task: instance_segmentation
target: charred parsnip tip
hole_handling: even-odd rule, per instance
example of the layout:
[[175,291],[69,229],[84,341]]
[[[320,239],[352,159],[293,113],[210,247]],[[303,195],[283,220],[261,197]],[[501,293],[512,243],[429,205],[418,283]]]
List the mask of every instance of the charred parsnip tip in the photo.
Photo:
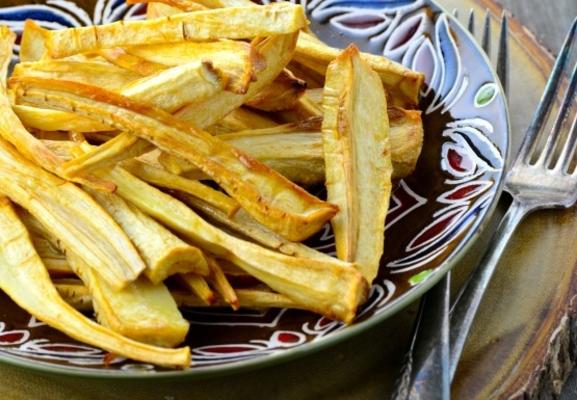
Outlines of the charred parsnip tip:
[[197,297],[203,305],[212,305],[216,301],[216,297],[214,292],[210,288],[206,279],[200,276],[190,273],[188,274],[179,274],[177,278],[180,283]]
[[183,342],[189,329],[189,324],[181,315],[174,300],[166,287],[162,284],[153,285],[146,277],[142,277],[120,290],[116,290],[101,278],[95,270],[85,263],[74,253],[65,249],[70,267],[82,280],[87,287],[93,299],[93,304],[97,320],[103,325],[124,336],[140,342],[163,347],[174,347]]
[[166,349],[152,346],[131,340],[115,332],[92,321],[68,305],[55,289],[41,260],[35,251],[25,227],[18,218],[7,199],[3,197],[0,201],[0,289],[4,292],[23,309],[54,328],[81,342],[101,348],[108,352],[139,361],[170,367],[187,368],[190,364],[190,351],[188,347],[177,349]]
[[246,104],[251,107],[265,111],[279,111],[294,108],[305,91],[307,86],[305,81],[298,78],[288,69],[284,69],[278,77],[268,86],[263,89],[249,100]]
[[242,95],[223,91],[209,100],[199,104],[192,104],[184,108],[175,114],[179,118],[189,122],[200,128],[206,128],[216,123],[251,99],[274,81],[290,61],[294,53],[297,38],[299,34],[282,35],[261,39],[254,40],[252,44],[257,52],[263,57],[263,68],[255,72],[255,79],[249,86],[247,93]]
[[233,310],[238,310],[240,306],[239,300],[235,291],[228,280],[217,260],[211,256],[207,256],[209,267],[211,272],[208,278],[210,284],[222,298],[227,303],[231,306]]
[[80,53],[106,48],[187,41],[204,41],[220,39],[243,39],[292,33],[308,26],[304,10],[301,6],[284,3],[275,3],[270,5],[202,11],[178,14],[168,17],[142,21],[125,21],[102,25],[51,31],[46,32],[46,45],[49,55],[54,58],[61,58]]
[[[277,293],[258,288],[252,289],[237,289],[236,294],[240,304],[240,308],[255,309],[283,308],[300,309],[299,305],[295,303],[285,296]],[[64,300],[77,310],[85,312],[93,310],[92,302],[93,301],[89,291],[80,281],[75,281],[55,280],[54,285]],[[179,307],[205,307],[209,306],[204,302],[195,296],[182,291],[172,291],[171,293]],[[210,306],[215,307],[228,307],[230,306],[224,298],[218,296],[215,302]]]
[[145,270],[145,265],[131,241],[114,221],[94,200],[78,187],[43,170],[23,157],[10,145],[0,138],[0,191],[31,213],[57,238],[68,248],[72,249],[82,256],[85,261],[96,268],[103,277],[114,287],[121,288],[137,278],[140,273]]
[[118,186],[117,193],[140,209],[165,225],[221,259],[226,259],[278,292],[285,295],[302,307],[345,322],[351,322],[355,315],[358,305],[364,301],[368,292],[368,285],[366,281],[353,265],[336,259],[324,260],[313,260],[306,258],[287,256],[234,237],[208,223],[181,202],[140,180],[121,168],[117,167],[107,171],[101,171],[102,176],[115,182]]
[[390,128],[388,119],[386,97],[383,87],[379,83],[379,76],[363,61],[357,48],[352,44],[328,66],[323,100],[324,116],[322,127],[325,159],[327,196],[330,201],[339,205],[340,211],[332,220],[337,250],[337,254],[340,259],[356,263],[366,279],[370,282],[376,277],[383,251],[385,219],[389,204],[392,171],[391,148],[389,141]]
[[207,261],[199,249],[184,242],[165,228],[133,206],[127,203],[117,195],[104,193],[92,190],[87,190],[96,201],[110,214],[126,233],[141,254],[146,264],[145,274],[153,284],[160,284],[168,277],[178,273],[187,273],[192,272],[206,276],[210,273]]
[[250,83],[254,79],[255,73],[264,68],[263,59],[252,44],[240,41],[222,40],[214,42],[194,42],[166,43],[154,45],[133,46],[122,50],[125,54],[116,59],[108,58],[119,65],[131,56],[137,67],[134,69],[125,63],[123,67],[135,70],[139,69],[141,65],[151,63],[164,66],[164,68],[173,67],[210,60],[211,64],[229,78],[225,88],[228,91],[239,94],[245,94]]
[[313,196],[285,178],[254,159],[206,132],[189,125],[158,109],[134,102],[127,98],[104,90],[72,82],[34,78],[12,78],[21,101],[37,106],[72,112],[89,117],[97,114],[102,122],[109,123],[111,127],[131,132],[151,142],[164,151],[192,162],[215,181],[258,221],[289,240],[298,241],[304,240],[319,230],[337,211],[336,207]]

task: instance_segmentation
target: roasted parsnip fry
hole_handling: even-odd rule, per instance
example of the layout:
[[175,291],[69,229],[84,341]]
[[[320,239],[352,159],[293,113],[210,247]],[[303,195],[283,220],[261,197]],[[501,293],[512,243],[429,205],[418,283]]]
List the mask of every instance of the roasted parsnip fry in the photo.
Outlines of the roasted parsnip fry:
[[[0,137],[15,146],[21,154],[29,160],[33,161],[41,167],[58,175],[61,175],[61,161],[53,154],[36,138],[29,133],[24,127],[21,122],[12,109],[6,87],[6,77],[9,64],[12,58],[12,47],[16,36],[5,26],[0,26]],[[83,175],[75,178],[74,182],[84,183],[105,190],[113,190],[114,188],[106,182],[99,182],[92,177]]]
[[[229,127],[235,126],[240,127],[244,127],[244,129],[258,129],[271,128],[279,125],[278,123],[265,114],[254,111],[244,107],[239,107],[223,118],[222,122],[229,125]],[[239,129],[235,129],[236,132]]]
[[240,130],[257,129],[261,129],[278,126],[277,122],[265,116],[252,111],[243,107],[239,107],[231,112],[216,123],[205,129],[213,135],[222,135],[220,134],[235,132]]
[[26,160],[8,144],[0,139],[0,191],[34,215],[50,232],[69,248],[78,252],[86,262],[90,262],[111,285],[117,288],[123,287],[135,279],[145,268],[144,262],[130,241],[110,216],[84,192],[73,184],[62,180]]
[[5,140],[13,144],[24,156],[30,160],[34,160],[37,164],[48,170],[52,171],[57,170],[60,164],[58,159],[39,141],[34,138],[22,125],[20,121],[12,110],[6,88],[6,79],[8,67],[12,57],[12,46],[16,37],[6,26],[0,26],[0,132],[0,136]]
[[357,48],[352,44],[328,66],[323,99],[324,116],[323,123],[323,138],[325,158],[327,198],[339,205],[340,211],[332,220],[338,257],[343,260],[355,262],[367,280],[371,283],[378,273],[380,259],[383,252],[385,219],[390,200],[392,166],[386,96],[383,88],[379,83],[379,76],[362,58]]
[[[169,6],[176,9],[180,12],[186,11],[187,12],[205,10],[209,8],[193,1],[187,0],[159,0],[158,2]],[[127,4],[151,3],[150,1],[146,0],[127,0]]]
[[111,63],[140,75],[147,76],[155,74],[165,70],[167,68],[165,65],[146,60],[140,57],[135,56],[126,52],[126,50],[122,48],[113,48],[111,49],[102,49],[98,51],[98,54]]
[[285,295],[305,308],[342,321],[351,322],[355,315],[357,306],[366,298],[368,287],[367,282],[352,264],[333,259],[329,260],[313,260],[305,258],[288,256],[233,237],[203,220],[189,208],[174,198],[154,188],[120,168],[99,172],[117,184],[117,193],[143,211],[201,247],[216,255],[235,264],[276,291]]
[[28,62],[37,61],[43,58],[46,54],[45,35],[46,30],[42,28],[33,20],[27,19],[24,24],[24,28],[22,33],[19,56],[22,62]]
[[[383,57],[366,53],[362,53],[363,58],[379,75],[386,89],[392,96],[392,105],[408,108],[415,108],[418,103],[421,87],[424,81],[424,75],[408,69],[401,65]],[[325,75],[328,64],[337,57],[340,51],[325,44],[310,33],[303,32],[299,37],[294,58],[295,61],[316,72],[321,76]],[[235,7],[249,7],[254,4],[249,0],[200,0],[196,2],[212,9]],[[177,8],[185,8],[186,4],[182,4]]]
[[221,39],[243,39],[292,33],[304,28],[307,24],[303,7],[285,3],[275,3],[271,5],[210,10],[179,14],[168,17],[142,21],[123,21],[110,24],[51,31],[45,32],[48,54],[54,58],[61,58],[72,55],[101,49],[127,46],[188,41],[203,41]]
[[211,305],[215,302],[216,298],[215,293],[211,289],[208,284],[208,282],[204,278],[194,274],[190,273],[186,274],[181,274],[177,277],[180,282],[184,286],[196,296],[200,300],[202,304],[207,305]]
[[[362,59],[374,70],[378,73],[383,83],[385,88],[391,95],[391,97],[394,101],[391,105],[409,108],[415,108],[418,103],[421,87],[424,81],[424,74],[410,70],[399,64],[380,56],[365,53],[361,53]],[[325,75],[328,64],[338,56],[339,50],[326,45],[319,41],[314,39],[307,35],[300,35],[296,49],[294,59],[305,66],[318,72]]]
[[175,194],[176,197],[204,215],[208,220],[224,226],[234,232],[263,245],[287,255],[298,257],[323,260],[333,260],[330,256],[315,250],[301,243],[291,242],[285,239],[257,222],[247,213],[242,209],[238,210],[233,216],[226,214],[207,202],[197,198],[183,194]]
[[284,69],[281,73],[272,83],[250,99],[246,104],[249,106],[260,110],[274,112],[289,109],[295,107],[299,99],[303,94],[306,89],[306,82],[297,78],[288,69]]
[[24,125],[29,128],[40,129],[44,131],[73,131],[86,133],[89,132],[98,132],[105,131],[109,129],[108,125],[102,124],[94,120],[87,119],[77,115],[66,112],[45,109],[16,104],[12,106],[17,116]]
[[[149,104],[170,111],[192,102],[201,101],[223,90],[225,78],[218,75],[209,63],[199,62],[193,62],[163,72],[152,77],[141,80],[123,89],[121,94],[137,101]],[[63,166],[63,173],[68,177],[74,177],[92,170],[105,167],[126,159],[135,157],[151,150],[153,146],[145,140],[139,138],[131,133],[125,132],[110,141],[93,149],[79,157],[67,162]]]
[[189,324],[181,315],[174,300],[166,287],[162,284],[154,285],[144,277],[142,277],[120,290],[116,290],[100,277],[97,272],[82,261],[76,254],[67,250],[67,258],[71,267],[88,288],[93,300],[96,317],[101,324],[124,336],[140,342],[163,347],[174,347],[183,342],[189,329]]
[[14,212],[6,198],[0,200],[0,288],[23,309],[54,328],[82,342],[99,347],[114,354],[140,361],[171,367],[187,368],[190,363],[190,351],[188,347],[180,349],[164,349],[137,342],[124,337],[90,320],[72,308],[63,300],[55,289],[45,268],[33,247],[26,229]]
[[246,94],[242,95],[226,92],[222,92],[209,100],[196,105],[192,104],[183,108],[183,109],[176,113],[177,117],[190,122],[194,125],[204,129],[214,124],[249,100],[270,84],[280,74],[291,59],[294,52],[294,48],[298,34],[281,35],[260,40],[253,41],[253,45],[258,53],[262,55],[265,67],[262,70],[256,71],[256,81],[252,82]]
[[[285,296],[277,293],[260,289],[235,289],[241,308],[257,309],[278,308],[286,308],[297,309],[301,308],[300,306]],[[86,287],[79,281],[74,281],[56,280],[54,285],[64,300],[77,310],[85,312],[92,310],[92,297]],[[173,291],[172,294],[179,307],[205,307],[208,305],[195,296],[182,291]],[[223,298],[217,297],[216,301],[211,305],[215,307],[225,307],[229,305]]]
[[240,306],[238,298],[233,288],[224,273],[221,267],[215,258],[211,256],[207,256],[208,263],[210,268],[211,272],[208,278],[210,284],[222,298],[227,303],[231,306],[233,310],[238,310]]
[[179,9],[160,2],[150,2],[147,4],[146,17],[148,19],[154,19],[168,16],[181,13],[183,11]]
[[206,202],[227,215],[233,215],[240,207],[237,201],[223,193],[197,181],[188,179],[171,173],[164,170],[135,160],[131,160],[123,164],[123,167],[134,175],[145,181],[154,185],[169,189],[177,190],[189,194]]
[[[250,0],[197,0],[196,2],[207,7],[212,9],[217,8],[239,7],[248,6],[252,6],[254,3]],[[184,3],[187,0],[183,0]],[[181,8],[181,6],[177,8]]]
[[136,101],[153,105],[171,113],[191,103],[197,104],[208,99],[224,90],[230,81],[234,79],[221,71],[214,68],[212,62],[200,61],[192,61],[184,65],[173,67],[154,75],[134,82],[122,88],[120,94]]
[[[251,44],[241,41],[222,40],[214,42],[191,42],[171,43],[156,45],[135,46],[124,49],[126,55],[134,58],[138,69],[141,64],[152,63],[165,66],[165,68],[178,66],[191,63],[198,63],[210,60],[211,64],[229,78],[227,83],[226,90],[239,94],[245,94],[250,83],[254,78],[254,74],[264,67],[262,58]],[[126,62],[124,66],[129,67],[134,64]],[[120,58],[120,62],[126,60]]]
[[137,157],[154,149],[153,145],[145,141],[130,133],[124,132],[111,139],[105,143],[93,148],[90,152],[85,153],[64,163],[63,168],[64,173],[68,176],[76,176],[81,173],[113,165],[126,159]]
[[206,276],[210,274],[207,262],[203,254],[199,249],[184,242],[165,228],[133,206],[127,203],[117,195],[104,193],[88,189],[89,194],[108,212],[123,229],[139,251],[147,267],[144,272],[153,284],[160,284],[168,277],[178,273],[186,273],[190,272]]
[[337,211],[336,207],[313,196],[269,168],[208,133],[189,125],[158,109],[134,102],[127,98],[110,92],[72,82],[52,80],[44,80],[40,78],[13,78],[21,99],[30,104],[42,107],[71,111],[84,116],[98,115],[102,122],[108,122],[111,127],[132,132],[150,141],[164,151],[192,162],[212,178],[248,212],[261,223],[290,240],[297,241],[304,240],[319,230]]
[[293,72],[298,78],[303,80],[306,82],[308,90],[313,89],[322,89],[325,79],[324,74],[321,74],[316,71],[309,68],[293,60],[289,64],[287,68]]
[[[126,96],[145,103],[149,103],[169,111],[173,111],[188,104],[200,102],[222,91],[226,84],[228,78],[217,72],[210,63],[200,62],[192,62],[185,65],[174,67],[147,78],[138,80],[120,90],[120,93]],[[97,120],[84,118],[77,115],[60,111],[50,110],[19,105],[15,105],[14,109],[19,117],[26,126],[47,131],[99,132],[109,129],[108,125],[104,125]]]
[[[322,136],[320,132],[321,119],[310,119],[300,123],[280,125],[274,128],[243,131],[229,134],[220,135],[219,138],[246,152],[252,156],[296,183],[305,185],[320,184],[325,183],[325,169]],[[423,128],[420,111],[389,108],[391,156],[393,167],[393,179],[404,178],[413,172],[420,154],[423,142]],[[161,155],[159,159],[166,169],[192,179],[207,179],[206,175],[191,164],[174,157],[165,157]]]
[[68,80],[83,83],[108,89],[114,91],[118,90],[143,77],[126,69],[118,67],[111,63],[94,61],[90,62],[84,61],[58,60],[44,60],[46,61],[26,62],[18,63],[14,68],[12,76],[25,76]]

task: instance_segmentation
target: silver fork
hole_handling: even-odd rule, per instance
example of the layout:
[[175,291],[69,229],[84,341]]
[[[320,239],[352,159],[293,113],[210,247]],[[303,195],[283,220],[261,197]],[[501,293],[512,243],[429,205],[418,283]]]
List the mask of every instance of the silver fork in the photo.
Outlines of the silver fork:
[[[450,399],[450,383],[451,379],[449,341],[450,271],[443,279],[424,296],[421,302],[413,333],[412,339],[400,377],[397,382],[393,399],[397,400],[418,399]],[[508,84],[508,19],[504,13],[502,21],[497,61],[497,70],[503,89],[507,92]],[[481,43],[483,49],[490,59],[491,41],[491,14],[487,11],[484,21]],[[475,35],[475,15],[472,9],[469,14],[467,26],[471,34]],[[456,9],[453,13],[458,20],[458,13]]]
[[[456,300],[450,314],[450,377],[453,378],[468,335],[481,301],[500,258],[516,228],[526,215],[535,210],[549,208],[569,208],[577,202],[577,169],[570,171],[571,164],[574,160],[577,147],[577,115],[572,115],[577,93],[577,62],[566,85],[560,85],[565,82],[564,73],[568,66],[574,44],[577,40],[577,18],[572,25],[554,66],[552,73],[517,156],[505,181],[505,190],[512,196],[513,201],[493,237],[486,252],[479,265],[469,278]],[[567,88],[558,113],[543,148],[539,149],[539,141],[547,132],[546,126],[556,100],[563,87]],[[434,399],[445,399],[445,390],[429,384],[423,384],[425,388],[433,387],[432,391],[422,391],[417,387],[410,393],[415,395],[408,398]],[[425,338],[416,340],[430,341],[429,336],[439,335],[439,332],[430,331],[425,333]],[[563,132],[568,129],[567,137],[563,137]],[[427,376],[427,372],[421,372],[422,376]],[[446,316],[438,315],[441,319]]]
[[[577,93],[577,62],[574,66],[559,110],[543,149],[538,148],[539,139],[547,132],[546,126],[554,104],[564,85],[564,72],[568,66],[577,36],[577,19],[575,19],[565,40],[541,99],[517,156],[505,180],[505,190],[512,196],[513,200],[478,267],[471,275],[456,300],[450,315],[450,355],[451,379],[453,378],[469,332],[483,296],[498,263],[500,257],[518,225],[528,213],[539,209],[554,208],[568,208],[574,205],[577,200],[577,169],[570,171],[571,164],[574,160],[577,143],[577,115],[573,115]],[[563,132],[569,128],[567,136],[563,138]]]

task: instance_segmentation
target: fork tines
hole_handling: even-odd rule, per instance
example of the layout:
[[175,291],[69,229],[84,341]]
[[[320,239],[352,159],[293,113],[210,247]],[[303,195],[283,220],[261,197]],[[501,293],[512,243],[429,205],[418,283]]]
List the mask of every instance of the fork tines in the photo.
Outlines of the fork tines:
[[[565,143],[557,160],[554,164],[550,165],[553,161],[555,152],[553,150],[560,141],[563,132],[572,132],[577,128],[575,118],[570,119],[574,107],[577,87],[577,65],[574,66],[568,82],[565,77],[568,73],[573,52],[574,45],[577,38],[577,19],[575,19],[561,49],[546,87],[520,149],[517,161],[538,166],[551,167],[558,170],[567,170],[571,162],[575,148],[575,135],[569,135],[569,140]],[[566,91],[562,101],[560,110],[549,133],[546,127],[551,113],[562,89]],[[547,134],[546,143],[541,150],[538,145],[539,140]],[[536,162],[532,160],[536,157]]]

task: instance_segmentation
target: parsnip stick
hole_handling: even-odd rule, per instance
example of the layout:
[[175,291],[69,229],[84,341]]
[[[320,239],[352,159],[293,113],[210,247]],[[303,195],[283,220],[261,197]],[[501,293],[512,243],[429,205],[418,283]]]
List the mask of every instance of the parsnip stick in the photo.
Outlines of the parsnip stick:
[[392,173],[391,148],[389,141],[389,124],[385,91],[379,83],[379,76],[363,59],[355,46],[351,45],[328,66],[323,101],[324,116],[323,123],[323,137],[326,171],[327,198],[339,205],[340,211],[331,221],[334,230],[338,257],[343,260],[358,263],[360,270],[368,281],[372,282],[377,275],[384,246],[384,229],[391,191],[391,177]]
[[[241,308],[254,309],[283,308],[300,309],[299,305],[295,303],[285,296],[277,293],[256,288],[249,288],[245,289],[235,289]],[[86,287],[80,281],[76,281],[55,280],[54,285],[64,300],[79,311],[87,312],[92,310],[92,297]],[[210,306],[195,296],[182,291],[173,291],[171,293],[179,307],[204,307]],[[219,296],[214,303],[209,305],[213,307],[228,307],[229,305],[224,299]]]
[[164,349],[137,342],[124,337],[90,320],[72,308],[62,299],[53,285],[45,268],[33,247],[26,229],[14,212],[6,198],[0,200],[0,287],[15,303],[38,319],[80,341],[118,355],[136,360],[170,367],[187,368],[190,363],[190,351],[188,347],[177,349]]
[[301,243],[293,242],[287,240],[263,226],[256,221],[247,213],[242,209],[238,210],[234,215],[228,215],[205,201],[185,194],[175,194],[176,197],[198,211],[212,221],[225,226],[227,228],[269,248],[276,250],[284,254],[298,257],[325,260],[333,260],[330,256],[315,250]]
[[114,287],[121,288],[137,278],[140,273],[145,269],[145,265],[137,251],[126,235],[108,214],[89,196],[75,185],[50,174],[24,158],[7,143],[0,138],[0,191],[31,213],[56,237],[69,248],[74,250],[88,263],[98,270],[101,275]]
[[203,41],[219,39],[243,39],[292,33],[307,25],[304,9],[300,6],[283,3],[276,3],[268,6],[241,7],[234,9],[210,10],[179,14],[169,17],[143,21],[123,21],[110,24],[51,31],[46,31],[46,45],[49,55],[54,58],[60,58],[76,54],[100,49],[136,45],[188,41]]
[[[325,182],[325,169],[322,136],[320,132],[320,119],[313,119],[294,124],[288,124],[280,125],[274,128],[251,130],[219,135],[219,139],[223,140],[244,151],[294,182],[303,185],[321,184]],[[422,149],[424,134],[420,111],[389,108],[391,159],[393,164],[393,179],[399,179],[408,176],[414,171]],[[166,169],[192,179],[207,179],[206,175],[197,168],[183,160],[162,154],[158,159]]]
[[250,99],[246,104],[256,109],[273,112],[294,108],[306,89],[306,82],[298,78],[289,70],[285,68],[281,73],[270,85],[264,88],[257,94]]
[[178,275],[178,280],[189,290],[205,305],[212,305],[215,301],[215,294],[208,285],[208,282],[204,278],[194,274],[190,273],[188,274],[182,274]]
[[162,284],[153,285],[146,277],[142,277],[120,290],[116,290],[109,285],[90,267],[71,251],[67,251],[67,258],[71,267],[88,288],[92,297],[97,319],[101,324],[122,335],[140,342],[163,347],[174,347],[183,342],[189,329],[189,324],[181,315],[174,300],[166,287]]
[[43,60],[45,61],[30,62],[26,63],[22,62],[15,66],[12,76],[26,76],[57,79],[64,79],[101,87],[115,91],[124,87],[132,82],[143,77],[126,69],[118,67],[111,63],[94,61],[90,62],[84,61],[60,60]]
[[329,260],[313,260],[305,258],[287,256],[231,236],[209,224],[182,203],[170,196],[154,188],[118,167],[107,171],[101,171],[102,175],[118,184],[117,193],[143,211],[208,251],[235,264],[276,291],[285,295],[303,307],[346,322],[351,322],[354,317],[357,306],[366,298],[368,287],[365,280],[352,264],[333,259]]
[[238,298],[233,288],[224,273],[221,267],[215,258],[211,256],[207,256],[209,267],[211,271],[210,275],[208,280],[210,284],[222,298],[227,303],[231,306],[233,310],[238,310],[240,306]]
[[240,207],[237,201],[223,193],[199,182],[195,180],[191,180],[171,173],[159,168],[134,160],[124,162],[123,167],[134,175],[145,181],[154,185],[183,192],[200,199],[226,214],[227,215],[233,215]]
[[133,206],[127,203],[117,195],[104,193],[92,190],[87,191],[115,220],[122,228],[135,245],[145,261],[147,267],[144,272],[153,284],[160,284],[168,277],[178,273],[195,273],[206,276],[210,273],[206,258],[199,249],[184,242],[165,228]]
[[71,111],[86,116],[97,115],[113,127],[131,132],[154,143],[159,148],[174,155],[187,159],[213,178],[225,191],[239,202],[256,220],[290,240],[301,241],[318,231],[337,211],[335,207],[313,196],[262,164],[216,138],[208,133],[180,121],[160,110],[134,102],[124,97],[100,89],[71,82],[33,78],[13,78],[20,97],[24,102],[43,107]]

